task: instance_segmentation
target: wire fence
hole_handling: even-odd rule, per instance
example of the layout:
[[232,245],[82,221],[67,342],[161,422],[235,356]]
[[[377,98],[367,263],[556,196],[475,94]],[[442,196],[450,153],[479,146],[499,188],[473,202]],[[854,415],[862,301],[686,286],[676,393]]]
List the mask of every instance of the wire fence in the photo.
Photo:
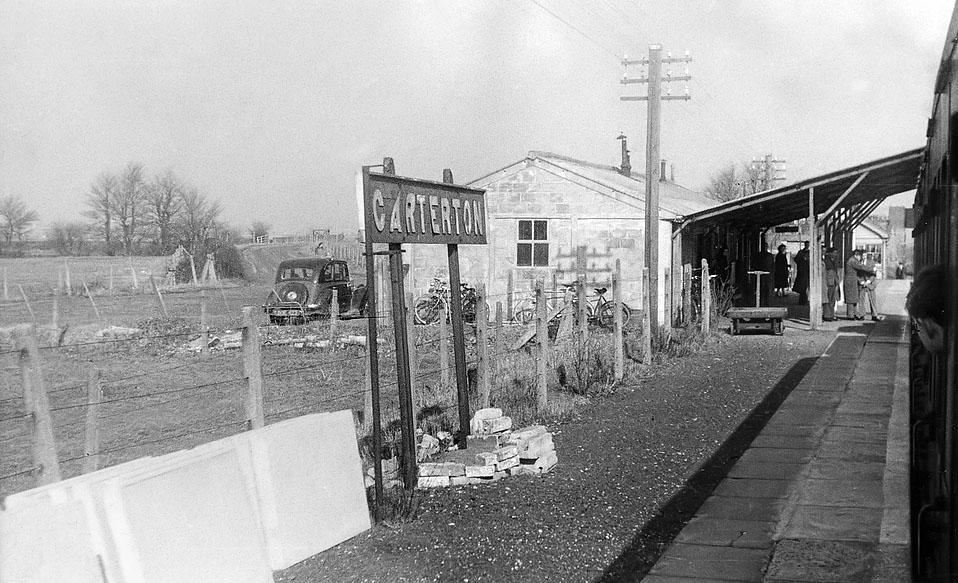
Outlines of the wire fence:
[[[256,289],[222,288],[222,312],[210,307],[218,300],[208,293],[206,309],[202,309],[195,294],[162,303],[149,296],[125,296],[141,299],[139,316],[156,323],[138,330],[105,329],[103,334],[78,335],[41,344],[34,361],[29,362],[13,334],[0,340],[0,496],[32,487],[42,466],[34,457],[38,414],[25,399],[27,371],[32,366],[41,372],[56,457],[65,478],[146,455],[159,455],[243,431],[254,423],[246,406],[251,390],[249,338],[243,331],[248,323],[262,342],[254,365],[260,372],[263,422],[274,423],[297,415],[341,409],[363,410],[361,432],[368,432],[370,401],[366,337],[369,321],[377,323],[381,416],[386,425],[399,418],[399,383],[395,343],[390,312],[342,321],[325,319],[289,326],[270,325],[251,300],[260,295]],[[464,323],[465,368],[473,411],[482,403],[535,412],[537,387],[543,386],[536,363],[548,360],[549,377],[544,386],[560,386],[561,366],[576,368],[578,356],[560,343],[545,353],[535,350],[515,350],[518,340],[528,337],[535,324],[519,324],[504,309],[516,296],[499,292],[479,299],[490,307],[487,320]],[[458,409],[453,326],[443,318],[432,324],[409,328],[413,399],[417,411],[447,417],[440,422],[455,430]],[[612,330],[593,327],[598,343],[592,349],[609,363],[614,349]],[[88,301],[86,297],[58,298],[58,303]],[[635,324],[625,332],[635,337],[642,333]],[[103,302],[100,324],[111,303]],[[245,303],[255,308],[245,313],[238,308]],[[559,334],[553,321],[551,338]],[[91,445],[90,434],[99,436]]]

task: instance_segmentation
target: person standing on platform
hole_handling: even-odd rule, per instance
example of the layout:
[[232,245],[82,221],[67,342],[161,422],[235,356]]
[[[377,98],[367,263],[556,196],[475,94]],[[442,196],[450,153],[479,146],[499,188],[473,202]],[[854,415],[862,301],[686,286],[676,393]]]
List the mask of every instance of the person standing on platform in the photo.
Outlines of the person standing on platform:
[[834,247],[829,247],[826,251],[823,260],[823,321],[833,321],[836,319],[835,310],[836,301],[841,298],[841,293],[840,289],[841,279],[839,275],[839,263],[837,251]]
[[859,284],[859,300],[856,319],[860,320],[864,320],[864,311],[863,300],[867,300],[872,321],[880,321],[884,318],[878,313],[876,292],[877,284],[877,275],[874,262],[869,259],[865,264],[865,269],[858,272]]
[[862,261],[863,250],[856,249],[846,263],[843,276],[843,291],[845,296],[846,314],[847,319],[854,320],[863,320],[864,316],[859,316],[858,311],[858,304],[860,300],[860,291],[859,280],[860,274],[867,274],[868,272]]
[[809,247],[810,243],[806,241],[803,248],[797,253],[794,259],[796,266],[796,273],[795,282],[793,288],[799,295],[798,305],[808,305],[808,289],[810,281],[809,276],[810,254]]
[[782,244],[778,246],[778,252],[775,256],[774,265],[774,284],[775,292],[777,296],[785,297],[787,293],[789,285],[789,264],[786,252],[786,245]]

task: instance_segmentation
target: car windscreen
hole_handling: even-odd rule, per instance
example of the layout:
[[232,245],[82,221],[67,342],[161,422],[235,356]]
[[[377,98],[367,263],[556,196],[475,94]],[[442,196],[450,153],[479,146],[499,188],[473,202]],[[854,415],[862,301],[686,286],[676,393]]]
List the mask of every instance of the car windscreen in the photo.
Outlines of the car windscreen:
[[312,280],[314,276],[315,272],[314,268],[308,267],[285,267],[280,272],[280,280],[284,281],[289,280]]

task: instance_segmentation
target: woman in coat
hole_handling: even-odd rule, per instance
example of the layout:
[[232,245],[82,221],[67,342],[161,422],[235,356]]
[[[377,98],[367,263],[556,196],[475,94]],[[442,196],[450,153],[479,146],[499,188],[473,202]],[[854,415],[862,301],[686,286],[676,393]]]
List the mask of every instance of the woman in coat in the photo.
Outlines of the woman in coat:
[[789,285],[789,265],[788,258],[786,254],[786,246],[783,244],[778,246],[778,252],[775,257],[774,266],[774,286],[776,295],[784,297],[787,293]]

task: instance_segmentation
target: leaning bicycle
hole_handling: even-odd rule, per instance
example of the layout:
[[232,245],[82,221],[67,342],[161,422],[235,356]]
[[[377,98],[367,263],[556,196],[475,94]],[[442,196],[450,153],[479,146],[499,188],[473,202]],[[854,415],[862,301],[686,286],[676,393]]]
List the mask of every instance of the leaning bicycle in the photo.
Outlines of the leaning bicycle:
[[[439,321],[440,313],[445,312],[448,321],[451,316],[449,307],[451,297],[446,281],[439,278],[433,278],[427,292],[419,296],[414,302],[413,306],[415,323],[422,325],[429,325]],[[463,320],[467,322],[476,322],[478,294],[475,288],[465,283],[460,283],[460,296]],[[488,301],[486,305],[488,314]]]

